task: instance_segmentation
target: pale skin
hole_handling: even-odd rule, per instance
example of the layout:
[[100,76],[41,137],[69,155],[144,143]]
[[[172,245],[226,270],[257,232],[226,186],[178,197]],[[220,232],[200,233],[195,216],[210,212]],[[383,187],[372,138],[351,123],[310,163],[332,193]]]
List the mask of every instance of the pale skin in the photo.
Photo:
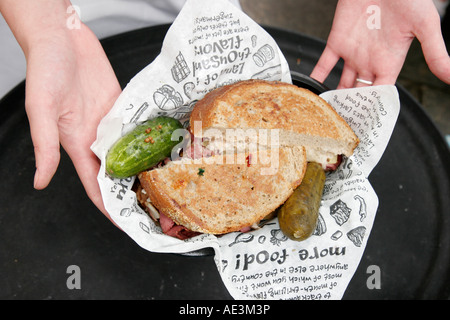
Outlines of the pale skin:
[[[110,109],[122,90],[97,37],[81,22],[79,28],[67,28],[68,8],[72,4],[67,0],[0,0],[0,10],[22,48],[27,61],[26,90],[26,109],[29,120],[36,160],[34,187],[39,190],[47,187],[57,169],[60,158],[60,144],[70,157],[89,197],[102,213],[109,218],[104,206],[97,180],[100,163],[89,147],[95,141],[97,127],[101,119]],[[340,57],[346,61],[339,88],[347,88],[359,85],[355,81],[357,77],[379,84],[394,84],[401,69],[412,39],[416,37],[421,41],[424,53],[431,71],[444,82],[450,83],[450,61],[440,33],[439,18],[431,0],[341,0],[338,4],[335,19],[326,48],[311,76],[323,82]],[[369,4],[377,4],[381,10],[381,30],[368,30],[366,25],[367,17],[366,10]]]
[[100,166],[99,160],[89,148],[96,138],[97,126],[102,118],[110,109],[121,92],[121,88],[110,64],[96,36],[84,25],[80,23],[80,29],[69,29],[66,24],[68,16],[67,9],[70,5],[70,1],[52,0],[29,1],[25,0],[0,0],[0,9],[24,52],[27,62],[25,107],[29,120],[36,161],[36,171],[34,181],[34,187],[39,190],[47,187],[57,169],[60,158],[60,144],[70,157],[89,197],[101,212],[109,217],[104,207],[99,187],[96,179]]
[[[443,82],[450,84],[450,59],[441,35],[440,18],[432,0],[340,0],[337,6],[334,20],[325,50],[310,76],[321,82],[323,82],[341,57],[344,61],[344,67],[338,88],[350,88],[354,86],[363,86],[368,84],[355,82],[357,78],[373,82],[374,85],[389,84],[394,84],[401,70],[412,41],[416,37],[420,41],[429,69]],[[367,22],[371,18],[380,18],[379,28],[369,28]],[[371,5],[375,5],[380,16],[376,17],[377,12],[366,9]]]

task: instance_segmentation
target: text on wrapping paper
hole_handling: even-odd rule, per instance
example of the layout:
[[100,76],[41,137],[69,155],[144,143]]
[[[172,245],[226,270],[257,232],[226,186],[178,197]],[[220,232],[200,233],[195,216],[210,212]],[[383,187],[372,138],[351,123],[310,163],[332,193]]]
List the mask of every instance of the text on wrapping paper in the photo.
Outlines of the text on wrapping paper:
[[[219,75],[226,73],[240,74],[243,72],[244,62],[250,55],[252,51],[247,47],[241,48],[243,39],[239,36],[236,36],[225,39],[218,40],[201,45],[195,45],[194,50],[195,56],[200,56],[204,58],[199,61],[193,61],[193,75],[196,76],[202,71],[209,70],[221,69],[221,73],[213,73],[206,76],[205,84],[207,85],[212,81],[216,80]],[[227,66],[232,65],[227,68],[223,66]]]
[[[277,251],[270,253],[264,249],[256,254],[247,254],[247,253],[242,256],[239,254],[236,255],[235,270],[243,269],[243,271],[248,270],[249,266],[255,263],[258,265],[262,265],[268,262],[276,262],[280,265],[286,262],[286,258],[290,255],[286,251],[284,248],[281,252]],[[302,249],[298,251],[298,257],[300,261],[311,260],[323,258],[327,256],[340,255],[345,255],[346,247],[332,247],[321,249],[321,250],[316,247],[315,246],[312,250]]]

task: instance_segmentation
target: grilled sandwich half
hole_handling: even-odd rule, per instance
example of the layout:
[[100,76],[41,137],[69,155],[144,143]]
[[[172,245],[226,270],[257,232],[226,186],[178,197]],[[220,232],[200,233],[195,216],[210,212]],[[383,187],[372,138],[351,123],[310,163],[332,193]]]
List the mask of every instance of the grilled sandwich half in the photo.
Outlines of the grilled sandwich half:
[[[306,154],[303,147],[284,147],[277,149],[261,149],[256,152],[236,153],[234,161],[230,161],[229,154],[215,155],[201,161],[193,161],[189,159],[184,159],[173,161],[162,167],[141,173],[138,177],[141,185],[153,206],[157,208],[159,212],[173,220],[177,225],[181,225],[192,231],[213,234],[222,234],[242,230],[255,224],[270,214],[288,198],[302,181],[306,168]],[[266,161],[270,159],[277,161]]]

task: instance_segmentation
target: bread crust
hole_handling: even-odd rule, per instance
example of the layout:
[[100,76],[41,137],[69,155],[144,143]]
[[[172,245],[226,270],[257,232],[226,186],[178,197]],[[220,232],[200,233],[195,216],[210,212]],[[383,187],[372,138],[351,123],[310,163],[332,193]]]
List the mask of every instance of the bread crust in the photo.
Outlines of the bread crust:
[[330,150],[330,153],[343,154],[350,157],[359,143],[359,139],[343,118],[339,116],[335,109],[323,99],[309,90],[290,84],[276,81],[254,80],[247,80],[225,86],[209,92],[202,100],[198,101],[190,117],[191,129],[194,122],[201,121],[203,133],[210,128],[249,128],[280,129],[288,135],[299,136],[291,138],[300,142],[283,141],[281,143],[287,145],[303,144],[302,136],[322,139],[325,146],[335,142],[339,144],[339,150]]

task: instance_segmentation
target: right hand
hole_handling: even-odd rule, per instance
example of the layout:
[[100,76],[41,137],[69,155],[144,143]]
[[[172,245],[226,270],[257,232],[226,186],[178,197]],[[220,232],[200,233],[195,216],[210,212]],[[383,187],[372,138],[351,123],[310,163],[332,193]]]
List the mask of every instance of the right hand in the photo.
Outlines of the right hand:
[[[364,0],[339,0],[337,7],[333,24],[325,49],[310,76],[322,83],[341,57],[344,61],[344,67],[338,88],[350,88],[360,83],[354,82],[358,77],[373,82],[373,85],[390,84],[395,84],[404,62],[412,41],[416,36],[421,43],[423,52],[427,63],[431,71],[444,82],[450,84],[450,59],[443,40],[440,25],[440,18],[432,0],[378,0],[374,1]],[[375,5],[378,9],[381,23],[379,29],[370,29],[367,25],[368,17],[367,10],[370,5]]]

